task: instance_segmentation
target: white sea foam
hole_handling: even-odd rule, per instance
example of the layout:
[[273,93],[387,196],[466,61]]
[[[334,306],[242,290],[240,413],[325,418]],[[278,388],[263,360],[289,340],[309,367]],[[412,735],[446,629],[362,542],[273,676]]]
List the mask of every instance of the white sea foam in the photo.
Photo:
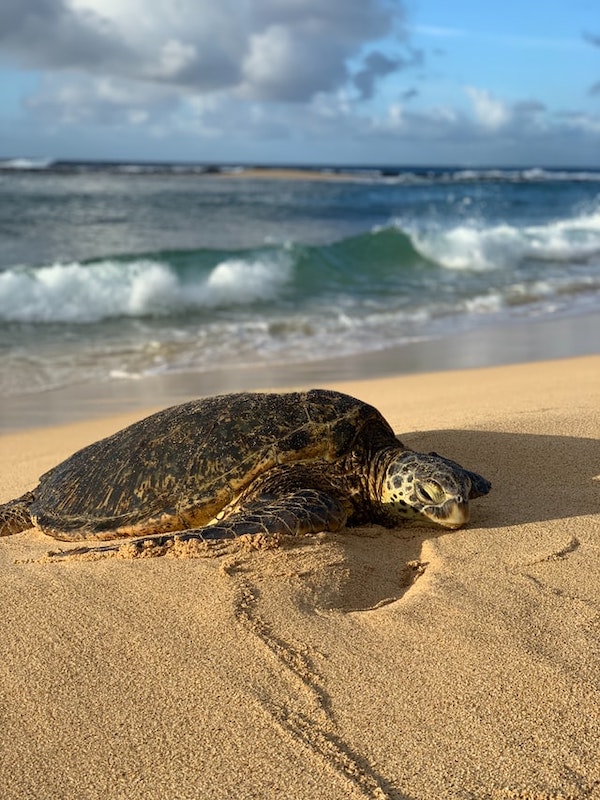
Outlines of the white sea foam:
[[213,269],[203,287],[201,303],[216,305],[234,304],[239,305],[264,300],[272,300],[276,298],[285,284],[291,279],[293,265],[291,258],[281,254],[278,258],[248,261],[243,259],[231,259],[223,261]]
[[77,262],[55,264],[38,268],[14,268],[0,272],[0,321],[89,323],[119,317],[165,316],[193,309],[249,304],[274,299],[291,277],[293,264],[284,252],[273,258],[259,257],[252,259],[227,259],[218,264],[209,272],[184,281],[170,265],[156,260],[142,259],[131,262],[108,260],[86,265]]
[[468,224],[448,229],[434,230],[424,232],[414,231],[411,235],[417,250],[427,258],[448,269],[463,270],[487,270],[502,267],[514,262],[519,256],[522,249],[522,238],[517,229],[505,224],[489,228],[479,228],[474,225]]
[[409,233],[416,249],[427,258],[448,269],[482,271],[515,266],[525,259],[572,262],[586,260],[600,255],[600,211],[541,225],[521,226],[506,224],[482,225],[475,221],[471,221],[451,227],[430,227],[422,230],[413,224],[407,224],[400,220],[396,222],[397,226]]
[[47,169],[52,166],[54,162],[53,159],[39,159],[13,158],[15,159],[0,160],[0,169],[21,170],[42,170]]

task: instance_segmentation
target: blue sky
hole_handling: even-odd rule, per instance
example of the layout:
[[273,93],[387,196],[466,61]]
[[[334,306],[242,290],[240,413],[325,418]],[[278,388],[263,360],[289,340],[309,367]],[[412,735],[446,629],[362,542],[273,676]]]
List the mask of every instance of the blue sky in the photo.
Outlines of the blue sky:
[[524,0],[489,4],[472,0],[185,0],[7,0],[0,10],[0,157],[281,163],[600,166],[600,18],[597,0]]

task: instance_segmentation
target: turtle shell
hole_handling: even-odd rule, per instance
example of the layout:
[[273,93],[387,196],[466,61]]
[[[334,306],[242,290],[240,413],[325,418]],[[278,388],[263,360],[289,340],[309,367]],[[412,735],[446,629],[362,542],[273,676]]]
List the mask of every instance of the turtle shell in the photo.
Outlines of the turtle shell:
[[324,390],[314,390],[304,393],[269,394],[244,393],[200,399],[163,410],[77,452],[41,477],[30,512],[37,525],[58,538],[102,538],[177,530],[205,525],[240,494],[256,477],[278,464],[324,460],[333,463],[355,449],[370,454],[372,441],[379,446],[397,443],[392,430],[376,409],[348,395]]

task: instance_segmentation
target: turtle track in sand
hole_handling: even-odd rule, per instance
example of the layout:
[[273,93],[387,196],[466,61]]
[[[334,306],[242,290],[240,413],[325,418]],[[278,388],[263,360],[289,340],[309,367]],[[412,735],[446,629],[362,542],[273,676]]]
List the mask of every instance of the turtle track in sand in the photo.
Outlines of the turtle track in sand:
[[[260,702],[276,726],[288,737],[307,748],[331,770],[350,783],[361,796],[378,800],[408,800],[407,795],[393,785],[364,757],[341,737],[335,718],[330,697],[323,678],[319,673],[317,661],[327,657],[313,650],[308,644],[293,643],[275,630],[261,611],[262,592],[246,553],[240,552],[227,558],[221,566],[221,572],[236,583],[233,611],[236,621],[263,645],[269,658],[273,658],[282,669],[276,669],[278,680],[262,681],[257,693]],[[416,577],[422,572],[409,565],[407,573]]]

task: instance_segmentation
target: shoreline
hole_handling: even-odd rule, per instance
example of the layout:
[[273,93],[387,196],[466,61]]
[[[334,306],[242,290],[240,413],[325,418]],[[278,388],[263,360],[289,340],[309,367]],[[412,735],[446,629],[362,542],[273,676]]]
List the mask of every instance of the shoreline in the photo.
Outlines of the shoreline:
[[333,382],[359,381],[386,376],[397,376],[525,363],[596,354],[600,352],[600,311],[584,315],[544,320],[513,321],[502,325],[486,326],[440,339],[417,341],[383,350],[308,362],[252,366],[202,372],[175,372],[133,380],[114,380],[101,383],[73,385],[38,393],[3,397],[0,415],[0,434],[18,430],[51,426],[124,412],[169,406],[196,397],[229,392],[329,385]]

